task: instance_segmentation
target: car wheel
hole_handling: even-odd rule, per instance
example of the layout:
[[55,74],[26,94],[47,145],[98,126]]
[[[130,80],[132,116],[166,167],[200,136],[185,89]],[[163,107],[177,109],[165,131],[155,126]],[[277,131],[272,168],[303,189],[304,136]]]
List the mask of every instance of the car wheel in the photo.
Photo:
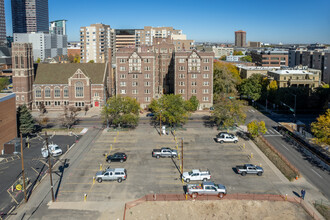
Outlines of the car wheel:
[[223,141],[222,139],[220,142],[221,144],[225,142]]
[[218,194],[219,198],[223,198],[224,197],[224,193],[220,193]]
[[155,157],[158,159],[161,157],[158,155]]
[[262,176],[262,172],[258,172],[257,174],[258,176]]
[[111,160],[109,159],[106,161],[109,163],[111,163]]
[[121,183],[122,182],[122,178],[120,178],[116,180],[118,181],[116,182]]
[[190,179],[186,179],[186,182],[189,183],[190,181]]
[[242,172],[241,175],[244,176],[246,175],[246,172]]
[[176,158],[177,156],[178,155],[173,155],[173,158]]
[[99,177],[97,180],[98,183],[101,183],[102,181],[101,177],[100,179]]
[[235,145],[238,141],[236,140],[234,141]]
[[124,162],[122,158],[120,161],[122,164]]
[[206,179],[205,177],[203,180],[204,182],[208,180]]

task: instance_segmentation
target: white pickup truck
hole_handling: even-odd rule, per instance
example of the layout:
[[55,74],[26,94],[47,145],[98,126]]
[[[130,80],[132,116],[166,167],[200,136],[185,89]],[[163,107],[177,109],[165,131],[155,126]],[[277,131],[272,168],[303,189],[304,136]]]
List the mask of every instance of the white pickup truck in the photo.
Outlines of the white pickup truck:
[[42,155],[45,159],[46,158],[49,156],[49,152],[51,156],[58,156],[62,155],[63,152],[61,148],[56,144],[50,144],[48,145],[48,149],[47,151],[47,146],[44,146],[41,150]]
[[187,194],[191,195],[196,198],[199,195],[216,195],[220,197],[221,198],[223,198],[225,194],[227,194],[226,188],[224,185],[220,184],[215,184],[212,182],[204,182],[201,184],[188,184],[187,187]]
[[211,176],[211,174],[209,170],[205,171],[201,171],[198,169],[194,169],[189,172],[184,172],[182,176],[182,178],[185,182],[189,183],[191,181],[205,181],[210,180]]

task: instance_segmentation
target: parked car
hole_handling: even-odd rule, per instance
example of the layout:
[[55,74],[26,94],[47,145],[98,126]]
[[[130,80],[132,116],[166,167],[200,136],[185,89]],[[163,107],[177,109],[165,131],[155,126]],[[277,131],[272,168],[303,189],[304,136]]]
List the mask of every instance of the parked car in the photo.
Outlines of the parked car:
[[121,163],[127,160],[127,155],[124,153],[118,152],[111,155],[108,155],[106,160],[108,163],[115,162],[121,162]]
[[176,157],[178,156],[177,152],[178,151],[173,149],[167,148],[162,148],[160,149],[154,149],[152,153],[152,157],[156,157],[157,159],[161,157]]
[[146,116],[149,117],[154,117],[154,113],[150,112],[152,113],[147,113]]
[[238,141],[238,137],[232,134],[227,133],[223,132],[224,133],[220,133],[217,137],[216,139],[218,143],[223,143],[227,142],[225,143],[230,142],[237,143]]
[[126,169],[122,168],[115,168],[113,169],[109,168],[103,171],[99,171],[97,172],[95,177],[96,181],[100,183],[103,181],[116,181],[119,183],[123,182],[122,181],[127,179],[127,173]]
[[62,155],[63,152],[61,148],[56,144],[52,144],[54,143],[48,145],[48,149],[47,151],[47,146],[43,146],[45,147],[41,148],[41,152],[43,157],[46,158],[50,155],[56,157],[54,156],[58,156]]
[[196,197],[199,195],[217,195],[221,198],[223,198],[223,196],[227,194],[226,188],[224,185],[220,184],[215,184],[212,182],[204,182],[201,184],[188,184],[187,187],[187,194],[192,195]]
[[262,167],[251,164],[246,164],[242,166],[236,166],[237,173],[242,174],[240,175],[245,176],[247,174],[257,174],[258,176],[262,176],[262,175],[264,171]]
[[193,182],[194,180],[201,181],[205,181],[210,180],[211,176],[211,175],[209,170],[205,171],[201,171],[198,169],[193,169],[192,171],[188,172],[184,172],[182,176],[182,178],[185,182],[189,183],[192,179]]

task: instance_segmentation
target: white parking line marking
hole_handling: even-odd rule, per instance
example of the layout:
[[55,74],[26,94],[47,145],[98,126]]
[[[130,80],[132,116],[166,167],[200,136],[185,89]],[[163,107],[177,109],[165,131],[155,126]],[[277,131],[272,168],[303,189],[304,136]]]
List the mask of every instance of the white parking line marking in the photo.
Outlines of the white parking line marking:
[[323,179],[323,177],[317,173],[314,169],[311,168],[312,171],[316,174]]
[[289,150],[285,145],[281,144],[281,145],[289,151]]
[[272,134],[274,134],[273,130],[269,129],[271,130],[267,130]]
[[282,136],[283,135],[274,134],[276,135],[271,135],[266,133],[267,134],[263,136],[267,137],[274,136],[280,137],[278,136]]

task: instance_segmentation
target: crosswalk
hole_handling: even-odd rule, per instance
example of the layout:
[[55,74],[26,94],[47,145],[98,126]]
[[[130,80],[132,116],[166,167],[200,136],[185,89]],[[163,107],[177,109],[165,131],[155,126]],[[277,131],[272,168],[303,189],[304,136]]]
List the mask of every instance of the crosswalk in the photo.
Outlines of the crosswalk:
[[248,112],[253,112],[251,113],[257,112],[257,111],[253,109],[249,109]]
[[267,128],[267,132],[263,135],[266,136],[282,136],[278,131],[273,128]]

